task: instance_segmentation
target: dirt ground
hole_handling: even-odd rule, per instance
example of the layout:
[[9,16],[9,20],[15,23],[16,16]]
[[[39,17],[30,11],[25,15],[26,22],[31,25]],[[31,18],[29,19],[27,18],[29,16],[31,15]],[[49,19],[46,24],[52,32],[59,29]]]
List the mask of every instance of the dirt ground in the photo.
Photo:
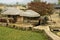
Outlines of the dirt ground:
[[[59,14],[55,13],[50,16],[52,17],[49,17],[49,20],[53,20],[51,22],[51,26],[52,25],[55,27],[60,27],[60,19]],[[53,22],[55,23],[52,23]]]

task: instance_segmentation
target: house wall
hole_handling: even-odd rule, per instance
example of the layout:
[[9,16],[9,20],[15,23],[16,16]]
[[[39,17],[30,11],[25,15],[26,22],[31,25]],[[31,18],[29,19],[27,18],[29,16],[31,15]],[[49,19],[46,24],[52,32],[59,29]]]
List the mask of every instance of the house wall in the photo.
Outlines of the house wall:
[[34,25],[39,23],[39,18],[34,19],[36,18],[31,18],[19,16],[18,18],[17,16],[17,20],[16,23],[20,24],[23,23],[27,23],[25,24],[29,23]]
[[14,16],[16,17],[16,22],[14,19],[11,15],[10,17],[6,16],[9,18],[13,18],[13,20],[9,20],[11,21],[15,21],[15,23],[21,24],[22,23],[29,23],[34,25],[39,23],[39,18],[35,18],[37,17],[33,18],[29,17],[31,18],[27,17],[19,16]]
[[39,23],[39,18],[35,19],[33,18],[29,18],[25,17],[24,19],[24,23],[29,23],[34,25]]
[[17,17],[17,22],[15,23],[23,23],[23,17]]

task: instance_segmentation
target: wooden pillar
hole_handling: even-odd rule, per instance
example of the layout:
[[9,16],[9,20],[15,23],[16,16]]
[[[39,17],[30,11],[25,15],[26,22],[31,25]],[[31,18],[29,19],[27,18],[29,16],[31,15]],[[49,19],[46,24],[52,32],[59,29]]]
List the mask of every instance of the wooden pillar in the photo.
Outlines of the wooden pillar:
[[23,23],[24,19],[23,20],[23,15],[21,18],[21,22]]
[[9,23],[9,19],[7,19],[7,23]]

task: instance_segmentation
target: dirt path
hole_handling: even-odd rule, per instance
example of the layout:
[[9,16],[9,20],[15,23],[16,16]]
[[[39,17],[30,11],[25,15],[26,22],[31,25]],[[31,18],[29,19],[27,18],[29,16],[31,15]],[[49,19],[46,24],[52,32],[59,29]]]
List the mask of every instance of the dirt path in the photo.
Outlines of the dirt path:
[[48,27],[44,28],[44,30],[48,36],[52,38],[54,40],[60,40],[60,37],[50,31],[49,27],[47,26]]
[[34,27],[34,29],[44,30],[48,36],[52,38],[54,40],[60,40],[60,37],[56,35],[50,31],[49,26],[36,26],[38,27]]

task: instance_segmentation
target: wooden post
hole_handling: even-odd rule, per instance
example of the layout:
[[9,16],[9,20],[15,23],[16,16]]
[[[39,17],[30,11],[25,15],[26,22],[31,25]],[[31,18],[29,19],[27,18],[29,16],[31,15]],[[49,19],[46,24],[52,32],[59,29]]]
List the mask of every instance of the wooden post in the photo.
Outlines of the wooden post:
[[7,23],[9,23],[9,19],[7,19]]
[[23,19],[24,20],[22,15],[21,20],[22,24],[23,23]]
[[10,25],[9,24],[9,19],[7,17],[7,22],[6,26]]

